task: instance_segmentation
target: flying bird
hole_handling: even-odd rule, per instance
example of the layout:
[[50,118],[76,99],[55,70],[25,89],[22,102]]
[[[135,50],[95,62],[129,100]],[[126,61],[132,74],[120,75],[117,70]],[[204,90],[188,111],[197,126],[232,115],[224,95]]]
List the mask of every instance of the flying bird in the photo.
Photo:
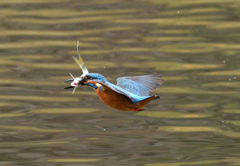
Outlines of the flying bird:
[[159,87],[163,82],[162,75],[158,74],[154,74],[141,76],[129,76],[117,78],[117,83],[116,85],[106,80],[106,78],[100,74],[96,73],[89,73],[82,59],[78,50],[78,44],[77,47],[77,51],[80,59],[73,57],[74,61],[79,65],[83,72],[83,74],[79,77],[74,78],[70,72],[72,78],[63,82],[71,82],[71,86],[63,88],[66,89],[73,88],[73,94],[77,88],[84,85],[85,85],[93,88],[102,102],[111,107],[117,110],[124,111],[143,111],[143,107],[150,102],[155,99],[161,98],[156,95],[149,95],[149,91],[152,91]]

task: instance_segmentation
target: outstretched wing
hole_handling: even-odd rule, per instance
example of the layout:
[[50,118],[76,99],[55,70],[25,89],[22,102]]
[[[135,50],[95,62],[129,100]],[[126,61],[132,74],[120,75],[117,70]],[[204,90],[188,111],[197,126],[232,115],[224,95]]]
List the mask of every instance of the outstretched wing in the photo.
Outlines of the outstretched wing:
[[154,90],[162,84],[163,84],[163,79],[160,79],[163,77],[159,74],[151,74],[153,75],[137,76],[133,76],[121,77],[117,79],[117,86],[118,86],[127,91],[134,94],[141,96],[147,96],[149,95],[149,91],[153,91]]

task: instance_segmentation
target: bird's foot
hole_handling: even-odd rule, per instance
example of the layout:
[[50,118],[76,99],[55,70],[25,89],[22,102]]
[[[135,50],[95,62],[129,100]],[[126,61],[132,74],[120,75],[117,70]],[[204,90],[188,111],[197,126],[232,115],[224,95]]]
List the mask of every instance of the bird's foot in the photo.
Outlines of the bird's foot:
[[132,111],[136,112],[137,111],[143,111],[144,109],[132,108]]

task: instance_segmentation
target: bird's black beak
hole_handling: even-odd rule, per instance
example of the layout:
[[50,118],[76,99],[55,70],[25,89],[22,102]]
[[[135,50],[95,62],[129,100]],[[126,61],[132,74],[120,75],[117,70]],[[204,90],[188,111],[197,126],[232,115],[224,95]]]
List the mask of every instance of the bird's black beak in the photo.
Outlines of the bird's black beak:
[[[62,82],[63,83],[70,82],[74,80],[75,79],[69,79]],[[62,89],[66,89],[75,88],[73,86],[69,86]]]
[[70,82],[74,80],[75,79],[69,79],[64,81],[61,83]]
[[66,89],[75,88],[73,86],[69,86],[62,89]]

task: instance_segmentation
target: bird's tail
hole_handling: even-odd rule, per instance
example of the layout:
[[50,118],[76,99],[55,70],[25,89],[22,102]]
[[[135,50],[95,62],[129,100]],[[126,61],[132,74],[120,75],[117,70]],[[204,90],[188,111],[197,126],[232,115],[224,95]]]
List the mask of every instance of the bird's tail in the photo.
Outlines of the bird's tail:
[[137,103],[139,104],[137,104],[139,108],[141,108],[153,100],[160,98],[160,97],[156,95],[153,95],[139,102]]

